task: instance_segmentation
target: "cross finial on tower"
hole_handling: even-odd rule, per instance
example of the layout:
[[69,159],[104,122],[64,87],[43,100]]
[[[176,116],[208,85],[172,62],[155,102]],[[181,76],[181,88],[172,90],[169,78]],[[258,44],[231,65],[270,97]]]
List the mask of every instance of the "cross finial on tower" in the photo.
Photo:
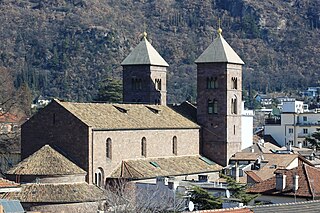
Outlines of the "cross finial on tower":
[[217,32],[218,30],[218,34],[220,37],[222,33],[221,24],[221,20],[219,17],[218,24],[218,28]]

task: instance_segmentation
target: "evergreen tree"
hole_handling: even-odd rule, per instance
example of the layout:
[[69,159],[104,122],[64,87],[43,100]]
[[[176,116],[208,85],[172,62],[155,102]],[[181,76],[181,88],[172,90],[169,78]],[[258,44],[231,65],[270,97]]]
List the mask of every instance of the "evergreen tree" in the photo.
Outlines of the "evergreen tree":
[[260,195],[253,195],[246,193],[246,191],[247,185],[245,184],[238,183],[234,178],[224,175],[220,175],[227,180],[228,188],[229,189],[231,193],[231,197],[234,198],[240,199],[242,203],[243,203],[246,205],[252,200]]
[[102,81],[99,85],[98,94],[96,99],[95,97],[95,101],[101,102],[118,103],[122,102],[122,82],[119,80],[118,79],[106,78],[106,79]]
[[212,195],[209,194],[206,190],[202,188],[197,186],[193,186],[192,189],[191,196],[191,200],[194,204],[198,206],[198,210],[204,210],[221,208],[222,206],[222,200],[220,197],[216,197]]
[[310,136],[312,137],[308,137],[304,140],[309,143],[313,149],[319,149],[320,147],[320,132],[319,130],[315,132]]

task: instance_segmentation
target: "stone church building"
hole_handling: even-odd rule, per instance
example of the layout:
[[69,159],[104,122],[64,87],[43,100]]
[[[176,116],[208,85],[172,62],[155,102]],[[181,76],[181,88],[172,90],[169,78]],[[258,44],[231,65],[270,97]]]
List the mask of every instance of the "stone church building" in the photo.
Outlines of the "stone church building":
[[[77,103],[54,100],[22,125],[21,153],[23,160],[46,144],[52,147],[87,172],[87,182],[103,186],[106,180],[116,173],[123,178],[126,171],[133,178],[143,176],[142,171],[150,171],[150,177],[158,175],[171,175],[203,173],[217,171],[227,164],[230,156],[241,149],[241,114],[242,68],[243,62],[224,39],[220,29],[218,36],[196,61],[197,67],[197,95],[196,118],[190,119],[166,105],[166,75],[168,64],[159,54],[148,41],[145,34],[141,41],[122,63],[123,69],[123,104],[81,103]],[[176,167],[176,173],[161,170],[161,164],[165,160]],[[129,167],[124,162],[129,161],[137,167]]]

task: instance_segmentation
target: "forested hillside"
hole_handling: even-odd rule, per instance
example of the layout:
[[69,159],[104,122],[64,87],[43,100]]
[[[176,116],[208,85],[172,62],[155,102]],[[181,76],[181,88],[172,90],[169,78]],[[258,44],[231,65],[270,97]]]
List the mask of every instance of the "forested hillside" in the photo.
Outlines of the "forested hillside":
[[319,84],[320,33],[320,0],[312,0],[192,0],[89,0],[0,0],[0,66],[8,69],[12,72],[17,89],[26,83],[34,94],[38,94],[78,101],[92,101],[97,95],[99,84],[107,78],[121,78],[121,62],[139,42],[139,35],[146,30],[153,45],[170,65],[168,75],[168,102],[179,102],[191,97],[195,99],[196,89],[196,68],[194,61],[215,37],[219,17],[222,21],[223,35],[245,62],[243,87],[246,91],[250,88],[259,91],[292,91],[297,89]]

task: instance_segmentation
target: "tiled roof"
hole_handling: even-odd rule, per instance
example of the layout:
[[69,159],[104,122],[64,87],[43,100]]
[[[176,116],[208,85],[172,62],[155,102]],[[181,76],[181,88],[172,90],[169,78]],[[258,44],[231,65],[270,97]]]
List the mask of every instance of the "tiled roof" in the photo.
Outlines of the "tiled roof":
[[18,123],[20,120],[17,116],[10,113],[8,113],[2,114],[0,111],[0,123]]
[[121,64],[122,65],[152,65],[168,67],[169,66],[168,64],[160,55],[149,42],[145,36],[141,41],[133,50],[124,60]]
[[[295,195],[301,197],[310,197],[308,198],[316,197],[320,197],[320,182],[318,181],[320,174],[320,169],[313,167],[303,163],[296,168],[289,170],[280,170],[276,171],[286,174],[286,186],[284,190],[280,191],[276,190],[276,177],[274,176],[262,182],[256,184],[248,189],[248,192],[253,193],[257,193],[269,195],[289,196],[293,196]],[[295,193],[292,188],[293,184],[293,176],[297,174],[299,176],[298,180],[299,186],[298,190]]]
[[115,104],[93,103],[82,103],[62,102],[57,100],[53,100],[69,111],[87,125],[99,129],[155,129],[170,129],[193,128],[200,128],[197,124],[193,122],[171,109],[170,107],[161,105],[128,104]]
[[196,60],[195,63],[214,63],[225,62],[237,64],[245,64],[242,60],[232,48],[225,40],[222,35],[219,35],[209,46]]
[[[223,167],[219,165],[200,156],[196,155],[197,156],[186,156],[168,157],[154,158],[150,158],[131,160],[122,161],[121,165],[109,176],[112,178],[125,178],[140,179],[153,178],[159,176],[174,176],[188,174],[193,174],[209,172],[220,171]],[[155,162],[159,167],[153,165],[149,162]]]
[[299,155],[295,154],[280,154],[262,153],[264,154],[256,153],[248,153],[238,152],[229,160],[238,160],[236,161],[247,160],[253,161],[255,160],[260,156],[261,159],[264,164],[259,170],[253,170],[252,172],[260,178],[260,179],[265,180],[274,176],[274,171],[277,169],[281,168],[283,169],[288,167],[295,159],[299,158]]
[[13,193],[9,193],[3,198],[10,199],[15,199],[19,200],[23,203],[30,203],[28,202],[37,203],[60,203],[87,202],[103,200],[104,198],[104,192],[96,186],[85,183],[65,184],[38,184],[32,183],[34,184],[22,184],[22,188],[20,192]]
[[229,208],[227,209],[220,209],[208,210],[204,210],[194,211],[194,213],[217,213],[215,212],[222,213],[249,213],[254,212],[248,208]]
[[0,178],[0,188],[4,188],[17,187],[20,185],[16,183],[2,178]]
[[250,207],[249,208],[255,213],[280,213],[284,212],[293,213],[291,212],[298,213],[318,213],[320,208],[320,201],[308,201],[304,202],[288,203],[277,204],[265,205],[261,205]]
[[6,172],[7,174],[14,175],[63,175],[82,174],[86,174],[86,172],[63,156],[48,145],[45,145],[40,149],[27,158],[22,161],[18,164]]
[[178,105],[171,105],[170,108],[171,108],[180,114],[195,122],[197,121],[197,107],[191,103],[187,101],[184,102]]
[[260,182],[264,181],[257,175],[257,174],[252,171],[245,171],[245,172],[247,175],[248,176],[257,183]]

